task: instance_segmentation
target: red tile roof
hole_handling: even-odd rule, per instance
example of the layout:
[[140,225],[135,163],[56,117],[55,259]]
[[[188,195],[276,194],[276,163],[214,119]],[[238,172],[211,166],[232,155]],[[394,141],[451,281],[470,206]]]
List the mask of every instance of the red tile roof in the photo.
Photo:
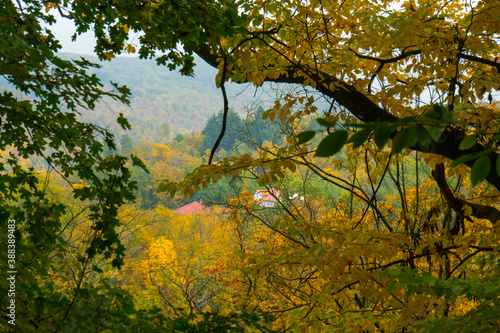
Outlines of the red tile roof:
[[204,212],[208,212],[211,210],[210,209],[199,202],[193,202],[174,210],[174,213],[183,215],[192,214],[200,214]]

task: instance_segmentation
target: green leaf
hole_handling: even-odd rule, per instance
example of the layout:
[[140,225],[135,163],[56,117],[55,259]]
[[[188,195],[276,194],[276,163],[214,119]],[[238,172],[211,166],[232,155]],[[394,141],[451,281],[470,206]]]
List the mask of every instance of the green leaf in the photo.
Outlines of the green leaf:
[[423,272],[422,277],[422,282],[427,285],[428,285],[433,281],[435,280],[434,276],[431,274],[427,272]]
[[378,126],[377,125],[376,123],[350,123],[352,124],[347,124],[345,125],[351,127],[355,128],[370,129],[374,129]]
[[440,115],[439,110],[435,110],[434,108],[424,113],[422,116],[428,118],[438,120],[441,118],[441,113]]
[[437,141],[440,137],[442,132],[442,128],[438,126],[433,126],[429,128],[429,133],[431,137],[434,141]]
[[471,172],[471,182],[473,186],[475,186],[480,183],[480,182],[486,178],[490,170],[490,161],[488,157],[489,156],[482,156],[476,160],[473,165]]
[[120,124],[123,129],[127,129],[130,130],[131,128],[131,126],[127,119],[123,116],[123,113],[119,113],[119,117],[117,119],[118,124]]
[[386,289],[388,290],[386,291],[390,293],[394,291],[398,288],[398,284],[397,280],[391,280],[387,285]]
[[327,127],[333,127],[335,126],[337,122],[335,121],[327,121],[323,118],[317,118],[316,121],[321,125]]
[[346,142],[349,135],[347,131],[342,130],[340,131],[336,131],[330,134],[319,143],[318,148],[313,156],[324,157],[328,157],[340,151]]
[[177,188],[176,190],[175,186],[170,186],[168,189],[170,197],[173,198],[174,198],[177,192]]
[[475,154],[467,154],[462,156],[458,158],[451,164],[450,163],[450,167],[453,167],[458,165],[483,156],[485,156],[491,153],[496,151],[496,148],[492,147],[487,149],[486,149],[479,153]]
[[298,140],[298,145],[303,144],[309,141],[316,135],[316,131],[305,131],[296,135],[296,137]]
[[468,149],[474,146],[476,137],[472,135],[468,135],[470,136],[466,136],[461,142],[459,146],[459,149],[464,150]]
[[353,147],[354,149],[357,148],[365,143],[367,140],[372,131],[371,129],[364,129],[357,132],[349,138],[348,143],[353,143]]
[[136,166],[140,167],[142,170],[149,174],[150,173],[149,170],[139,157],[136,156],[132,154],[133,155],[130,155],[132,162],[133,165]]
[[491,285],[486,288],[485,289],[485,293],[488,294],[492,294],[494,295],[489,295],[490,297],[493,296],[497,296],[497,293],[495,293],[500,287],[500,286],[496,285]]
[[370,21],[371,17],[369,16],[365,16],[362,20],[361,22],[364,24],[368,23]]
[[316,151],[315,156],[320,157],[328,157],[340,151],[346,142],[348,137],[348,132],[344,130],[339,130],[341,131],[336,131],[330,134],[326,137],[320,142]]
[[375,129],[374,134],[374,139],[376,146],[377,144],[378,149],[382,149],[384,147],[388,140],[393,130],[394,129],[390,128],[384,127],[385,128],[381,128]]
[[168,191],[169,187],[168,189],[168,184],[163,182],[159,184],[157,188],[156,193],[162,193]]
[[441,119],[443,122],[450,123],[454,122],[456,119],[454,115],[446,108],[442,107],[443,109]]
[[421,125],[417,125],[415,130],[418,142],[425,147],[428,148],[431,142],[431,137],[429,132]]
[[309,248],[308,253],[311,254],[315,253],[321,250],[321,245],[317,243],[314,244]]
[[402,149],[408,146],[407,144],[409,137],[409,131],[406,127],[396,134],[393,140],[392,147],[392,153],[395,154],[399,153],[403,150]]
[[463,286],[459,285],[454,285],[451,287],[451,291],[455,296],[459,296],[463,294]]
[[424,113],[423,116],[428,118],[437,120],[445,122],[452,122],[454,119],[453,115],[450,112],[447,108],[441,105],[437,104],[433,105],[432,109]]
[[417,137],[416,132],[417,126],[413,125],[408,127],[408,138],[406,143],[406,147],[411,147],[415,145],[417,141]]
[[450,165],[450,167],[454,167],[466,162],[467,162],[475,158],[476,156],[472,154],[468,154],[460,157],[453,161]]

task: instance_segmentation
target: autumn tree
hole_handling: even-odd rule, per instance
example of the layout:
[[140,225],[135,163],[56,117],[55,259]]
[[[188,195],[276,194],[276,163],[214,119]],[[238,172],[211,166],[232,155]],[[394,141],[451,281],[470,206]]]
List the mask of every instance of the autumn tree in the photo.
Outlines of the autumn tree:
[[159,131],[158,136],[159,143],[164,144],[168,143],[169,140],[171,135],[171,131],[169,125],[165,123],[163,123]]

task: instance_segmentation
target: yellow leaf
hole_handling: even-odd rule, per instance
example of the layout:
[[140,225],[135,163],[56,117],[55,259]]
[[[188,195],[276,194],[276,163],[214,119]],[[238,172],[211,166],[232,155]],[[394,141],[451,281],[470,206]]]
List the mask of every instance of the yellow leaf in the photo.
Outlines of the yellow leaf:
[[112,52],[108,52],[104,53],[104,55],[108,61],[109,61],[115,57],[114,53]]
[[50,3],[46,5],[45,10],[46,13],[50,11],[50,9],[55,8],[53,9],[57,8],[58,8],[58,7],[57,3]]
[[472,207],[471,207],[468,205],[464,205],[462,209],[465,214],[470,216],[471,214],[472,216]]

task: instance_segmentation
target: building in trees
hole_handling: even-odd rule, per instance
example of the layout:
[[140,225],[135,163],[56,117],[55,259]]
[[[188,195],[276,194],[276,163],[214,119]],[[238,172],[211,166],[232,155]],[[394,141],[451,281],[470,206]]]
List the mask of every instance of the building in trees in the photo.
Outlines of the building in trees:
[[194,214],[200,214],[208,212],[210,212],[210,208],[207,207],[202,204],[202,201],[198,202],[194,201],[175,210],[174,213],[183,215]]
[[254,198],[256,201],[260,201],[260,204],[265,207],[274,207],[280,198],[281,194],[280,191],[275,190],[271,189],[272,190],[257,190],[254,195]]

